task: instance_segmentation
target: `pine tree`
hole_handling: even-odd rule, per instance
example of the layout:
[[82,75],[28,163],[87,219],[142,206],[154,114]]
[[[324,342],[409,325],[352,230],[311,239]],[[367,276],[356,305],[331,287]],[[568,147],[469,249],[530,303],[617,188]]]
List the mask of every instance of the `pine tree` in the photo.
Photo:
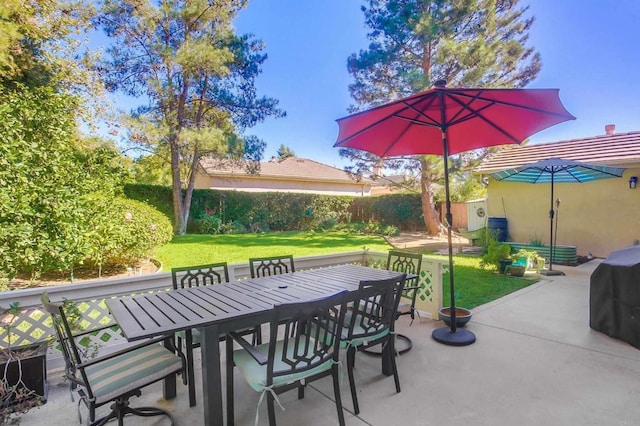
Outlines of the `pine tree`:
[[[368,0],[368,6],[362,6],[370,42],[368,49],[348,57],[348,69],[354,81],[349,87],[351,95],[355,102],[352,111],[362,110],[428,89],[436,80],[445,79],[450,87],[523,87],[535,78],[541,67],[539,54],[527,45],[529,31],[535,19],[526,16],[528,7],[521,7],[518,0]],[[421,156],[409,159],[403,166],[418,170],[421,177],[422,200],[425,223],[430,234],[438,234],[443,230],[434,207],[433,183],[442,178],[441,160],[433,156]],[[353,170],[361,174],[365,165],[379,164],[381,159],[349,150],[341,150],[341,156],[358,160]],[[481,155],[468,155],[477,162]],[[401,167],[396,160],[392,167]]]
[[212,156],[220,159],[243,156],[251,160],[260,159],[266,143],[253,137],[242,137],[243,131],[270,116],[284,116],[275,99],[258,96],[254,82],[267,56],[263,53],[263,43],[249,35],[235,35],[231,24],[240,9],[246,6],[246,0],[195,1],[163,0],[159,2],[139,0],[105,0],[102,6],[103,14],[98,22],[114,42],[107,52],[111,57],[102,68],[108,89],[121,91],[130,96],[147,98],[148,106],[139,108],[128,122],[129,140],[168,159],[171,165],[174,212],[175,218],[174,233],[185,234],[196,175],[201,157]]
[[296,156],[294,151],[289,147],[283,144],[281,144],[277,152],[277,153],[279,160],[283,160],[291,157],[295,157]]

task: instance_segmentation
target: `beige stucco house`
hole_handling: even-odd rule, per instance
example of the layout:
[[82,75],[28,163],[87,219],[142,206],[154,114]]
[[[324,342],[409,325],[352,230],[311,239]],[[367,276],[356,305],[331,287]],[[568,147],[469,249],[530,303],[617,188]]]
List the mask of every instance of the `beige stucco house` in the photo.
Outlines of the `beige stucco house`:
[[[590,252],[597,257],[606,257],[612,251],[640,242],[640,184],[633,190],[629,182],[640,178],[640,132],[615,133],[615,126],[607,125],[605,135],[595,137],[532,145],[508,147],[493,155],[475,171],[485,177],[494,172],[549,158],[560,158],[628,168],[622,177],[585,183],[567,183],[555,184],[554,197],[561,200],[557,215],[557,245],[576,245],[578,255],[586,255]],[[487,211],[489,217],[506,217],[511,241],[526,243],[537,240],[549,245],[550,184],[539,184],[499,182],[489,177],[487,191]]]
[[224,163],[213,159],[201,159],[199,171],[196,180],[195,187],[202,189],[233,190],[252,192],[282,192],[313,193],[329,195],[371,196],[371,182],[367,179],[358,180],[343,170],[309,159],[294,157],[290,157],[283,160],[273,160],[260,163],[260,170],[256,173],[248,173],[245,167],[237,164]]

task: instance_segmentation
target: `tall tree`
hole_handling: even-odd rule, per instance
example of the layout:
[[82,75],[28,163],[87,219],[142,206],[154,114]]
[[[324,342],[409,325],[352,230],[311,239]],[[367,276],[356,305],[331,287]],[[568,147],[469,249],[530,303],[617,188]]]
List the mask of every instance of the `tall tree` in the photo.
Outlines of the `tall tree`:
[[129,140],[145,145],[156,153],[168,156],[171,166],[174,210],[175,216],[174,233],[185,234],[199,160],[204,156],[211,155],[222,158],[244,154],[252,160],[260,157],[265,144],[256,138],[243,138],[239,136],[248,128],[270,116],[284,116],[275,99],[257,96],[254,82],[267,56],[263,53],[263,43],[249,35],[235,35],[231,24],[240,9],[246,6],[246,0],[195,0],[191,1],[177,0],[146,1],[134,0],[104,0],[102,7],[103,15],[97,20],[114,43],[108,50],[110,57],[102,69],[108,89],[121,91],[131,96],[147,98],[148,104],[134,112],[135,123],[129,127]]
[[[354,81],[349,87],[354,102],[353,111],[365,109],[427,89],[435,81],[443,79],[451,86],[482,87],[523,87],[535,78],[540,69],[540,58],[533,48],[527,46],[528,34],[535,19],[526,16],[528,7],[521,7],[518,0],[368,0],[368,6],[362,6],[370,42],[368,49],[352,55],[348,58],[348,69]],[[409,158],[405,166],[419,168],[421,176],[422,202],[425,224],[430,234],[438,234],[443,230],[434,207],[433,182],[441,179],[442,168],[437,157],[431,156]],[[345,149],[340,154],[348,158],[358,158],[354,171],[360,173],[365,165],[381,164],[379,158]],[[456,164],[468,167],[481,159],[483,154],[464,155]],[[401,167],[397,160],[392,167]]]
[[96,78],[89,65],[95,60],[95,54],[87,49],[87,32],[91,27],[91,18],[95,11],[90,2],[79,0],[7,0],[0,3],[0,74],[0,86],[11,88],[19,84],[24,84],[31,88],[49,86],[59,92],[79,97],[80,102],[70,103],[69,107],[74,107],[74,113],[88,123],[103,110],[98,106],[103,104],[101,82]]

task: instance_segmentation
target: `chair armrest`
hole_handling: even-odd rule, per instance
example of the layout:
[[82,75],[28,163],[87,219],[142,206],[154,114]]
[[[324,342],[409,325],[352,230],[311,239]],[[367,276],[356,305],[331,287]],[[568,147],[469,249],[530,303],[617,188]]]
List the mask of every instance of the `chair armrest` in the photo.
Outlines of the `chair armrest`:
[[148,346],[153,344],[157,344],[171,338],[169,335],[160,337],[148,340],[141,343],[133,346],[129,346],[123,349],[109,354],[104,356],[98,357],[88,361],[82,363],[78,365],[78,368],[85,368],[98,363],[108,360],[127,353],[139,348]]
[[254,359],[259,365],[263,365],[267,364],[268,360],[267,356],[266,356],[260,352],[237,333],[235,332],[227,332],[227,338],[231,337],[235,341],[250,355],[254,358]]

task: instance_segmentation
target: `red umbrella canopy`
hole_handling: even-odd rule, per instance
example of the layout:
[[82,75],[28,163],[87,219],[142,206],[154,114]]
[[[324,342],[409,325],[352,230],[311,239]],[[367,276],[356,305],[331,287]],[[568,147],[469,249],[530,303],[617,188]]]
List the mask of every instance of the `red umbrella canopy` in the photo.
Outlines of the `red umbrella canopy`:
[[[450,155],[479,148],[508,144],[519,144],[530,135],[564,121],[575,119],[563,106],[558,95],[559,89],[494,89],[472,88],[447,88],[443,86],[437,86],[420,93],[336,120],[339,126],[339,134],[335,147],[360,149],[382,157],[428,154],[442,155],[446,153]],[[446,152],[443,142],[444,135],[449,144]]]

